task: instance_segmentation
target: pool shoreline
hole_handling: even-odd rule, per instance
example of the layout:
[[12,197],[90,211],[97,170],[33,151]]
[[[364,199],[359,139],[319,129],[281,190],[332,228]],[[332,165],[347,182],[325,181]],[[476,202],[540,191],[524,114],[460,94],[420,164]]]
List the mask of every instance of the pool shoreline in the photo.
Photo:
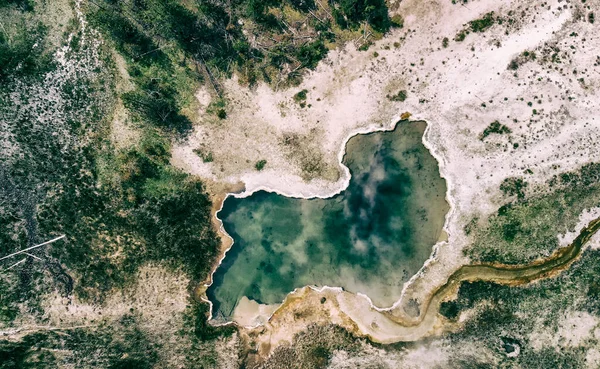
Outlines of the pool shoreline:
[[350,184],[351,176],[349,168],[343,163],[347,153],[347,146],[349,141],[356,136],[395,131],[396,126],[403,123],[414,123],[423,122],[426,126],[421,138],[423,145],[436,162],[438,175],[446,182],[446,190],[444,199],[448,206],[440,233],[442,237],[431,248],[430,256],[425,260],[421,268],[404,283],[398,299],[390,307],[378,307],[367,294],[357,292],[355,295],[367,300],[372,309],[383,312],[395,309],[401,304],[407,287],[416,279],[422,276],[427,265],[435,261],[438,253],[437,249],[442,246],[448,244],[447,239],[451,236],[447,226],[450,217],[455,209],[449,195],[451,186],[447,178],[442,175],[442,160],[432,148],[432,144],[427,139],[431,125],[422,119],[412,120],[395,117],[387,126],[356,130],[351,132],[343,142],[342,147],[338,154],[338,163],[342,173],[339,181],[328,192],[318,193],[308,196],[295,193],[288,193],[270,188],[266,186],[259,186],[250,190],[244,188],[238,192],[228,192],[223,196],[218,208],[214,212],[214,219],[221,237],[227,240],[228,244],[218,262],[211,272],[209,280],[199,286],[202,290],[198,297],[203,301],[209,303],[209,320],[210,324],[218,326],[234,324],[247,329],[254,329],[269,321],[285,303],[288,298],[304,288],[308,288],[318,291],[333,291],[338,292],[345,291],[343,287],[326,285],[319,287],[311,285],[296,288],[287,293],[275,311],[263,320],[264,322],[251,325],[241,325],[233,321],[221,322],[215,321],[213,302],[207,297],[206,292],[214,282],[214,276],[217,270],[222,264],[229,251],[235,246],[235,239],[225,231],[223,221],[218,217],[223,208],[225,201],[231,196],[237,198],[246,198],[257,192],[262,191],[296,199],[327,199],[335,196],[346,190]]

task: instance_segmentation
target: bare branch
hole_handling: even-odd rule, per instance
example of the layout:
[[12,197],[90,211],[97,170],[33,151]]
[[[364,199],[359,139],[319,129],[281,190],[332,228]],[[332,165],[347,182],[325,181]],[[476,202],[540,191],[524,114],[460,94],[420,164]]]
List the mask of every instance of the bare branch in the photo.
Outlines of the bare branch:
[[1,258],[0,257],[0,261],[11,257],[28,251],[37,248],[54,242],[63,238],[65,238],[65,235],[63,235],[50,240],[45,242],[22,250],[8,255]]
[[24,254],[29,256],[33,258],[38,260],[43,261],[43,259],[39,257],[34,255],[27,252],[24,252]]
[[9,267],[2,270],[2,271],[6,271],[11,269],[23,263],[28,259],[26,258],[23,259],[17,262]]

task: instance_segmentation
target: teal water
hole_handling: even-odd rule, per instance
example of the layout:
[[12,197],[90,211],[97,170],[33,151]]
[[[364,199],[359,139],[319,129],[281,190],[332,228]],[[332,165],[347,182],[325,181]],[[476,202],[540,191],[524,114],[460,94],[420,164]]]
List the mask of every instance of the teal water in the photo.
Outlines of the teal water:
[[207,291],[209,299],[214,303],[213,314],[218,319],[230,318],[238,301],[244,296],[264,304],[281,303],[287,294],[295,288],[307,285],[327,286],[340,286],[349,291],[366,293],[378,306],[389,306],[399,298],[403,284],[421,268],[441,234],[445,215],[449,208],[445,200],[446,184],[440,176],[437,162],[421,142],[426,126],[425,122],[399,122],[394,131],[357,135],[348,141],[344,161],[352,175],[348,189],[329,199],[296,199],[262,191],[241,199],[229,197],[218,215],[223,221],[225,230],[233,237],[235,243],[215,273],[213,285]]

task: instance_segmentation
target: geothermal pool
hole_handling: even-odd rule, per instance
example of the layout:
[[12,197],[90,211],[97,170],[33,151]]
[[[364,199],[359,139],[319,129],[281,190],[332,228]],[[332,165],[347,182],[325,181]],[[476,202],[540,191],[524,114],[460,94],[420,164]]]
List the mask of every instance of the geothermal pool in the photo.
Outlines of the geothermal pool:
[[296,199],[262,191],[245,198],[228,197],[218,215],[235,243],[213,276],[214,282],[206,293],[213,304],[213,317],[219,320],[230,320],[237,304],[243,296],[262,304],[280,304],[287,294],[295,288],[307,285],[342,287],[350,292],[360,292],[369,296],[377,306],[388,307],[399,298],[403,283],[409,280],[421,267],[432,251],[432,247],[440,238],[448,205],[445,200],[446,184],[440,176],[437,162],[422,143],[426,122],[402,122],[392,131],[353,136],[348,142],[343,162],[350,170],[352,176],[348,188],[336,196],[326,199]]

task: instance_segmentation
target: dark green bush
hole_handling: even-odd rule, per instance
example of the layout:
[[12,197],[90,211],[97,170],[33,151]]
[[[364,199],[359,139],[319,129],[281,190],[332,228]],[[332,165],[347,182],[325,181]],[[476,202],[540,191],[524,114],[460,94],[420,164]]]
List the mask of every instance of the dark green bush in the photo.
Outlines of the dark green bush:
[[334,13],[334,17],[339,25],[343,28],[348,26],[357,27],[361,22],[366,21],[370,24],[373,29],[379,32],[387,32],[392,24],[389,17],[387,5],[384,0],[330,0],[336,9]]
[[259,171],[260,171],[264,168],[267,163],[267,161],[263,159],[264,160],[260,160],[255,164],[255,168]]
[[0,32],[0,82],[10,75],[21,76],[28,76],[38,74],[51,69],[53,64],[51,56],[46,49],[46,43],[47,27],[41,23],[31,25],[24,21],[19,24],[19,25],[10,41],[6,37],[4,31]]
[[449,44],[449,39],[446,37],[444,37],[442,41],[442,46],[445,48],[447,48]]
[[508,196],[512,196],[516,195],[520,199],[524,198],[525,195],[524,190],[528,187],[528,183],[521,178],[514,177],[505,178],[500,185],[500,189],[504,194]]
[[491,134],[508,134],[512,132],[508,127],[502,124],[498,121],[494,121],[487,127],[484,130],[480,136],[480,140],[483,140]]
[[303,45],[296,51],[296,58],[301,62],[304,67],[311,69],[315,69],[319,61],[329,52],[321,40],[317,40]]
[[300,103],[306,100],[307,98],[307,96],[308,90],[304,89],[294,95],[293,98],[295,102]]
[[390,96],[391,95],[387,95],[388,99],[389,99],[392,101],[398,101],[402,102],[406,100],[407,96],[407,91],[405,90],[400,90],[397,94]]
[[470,30],[474,32],[483,32],[485,31],[493,25],[497,21],[494,17],[494,12],[490,12],[486,14],[485,13],[484,17],[469,22]]

